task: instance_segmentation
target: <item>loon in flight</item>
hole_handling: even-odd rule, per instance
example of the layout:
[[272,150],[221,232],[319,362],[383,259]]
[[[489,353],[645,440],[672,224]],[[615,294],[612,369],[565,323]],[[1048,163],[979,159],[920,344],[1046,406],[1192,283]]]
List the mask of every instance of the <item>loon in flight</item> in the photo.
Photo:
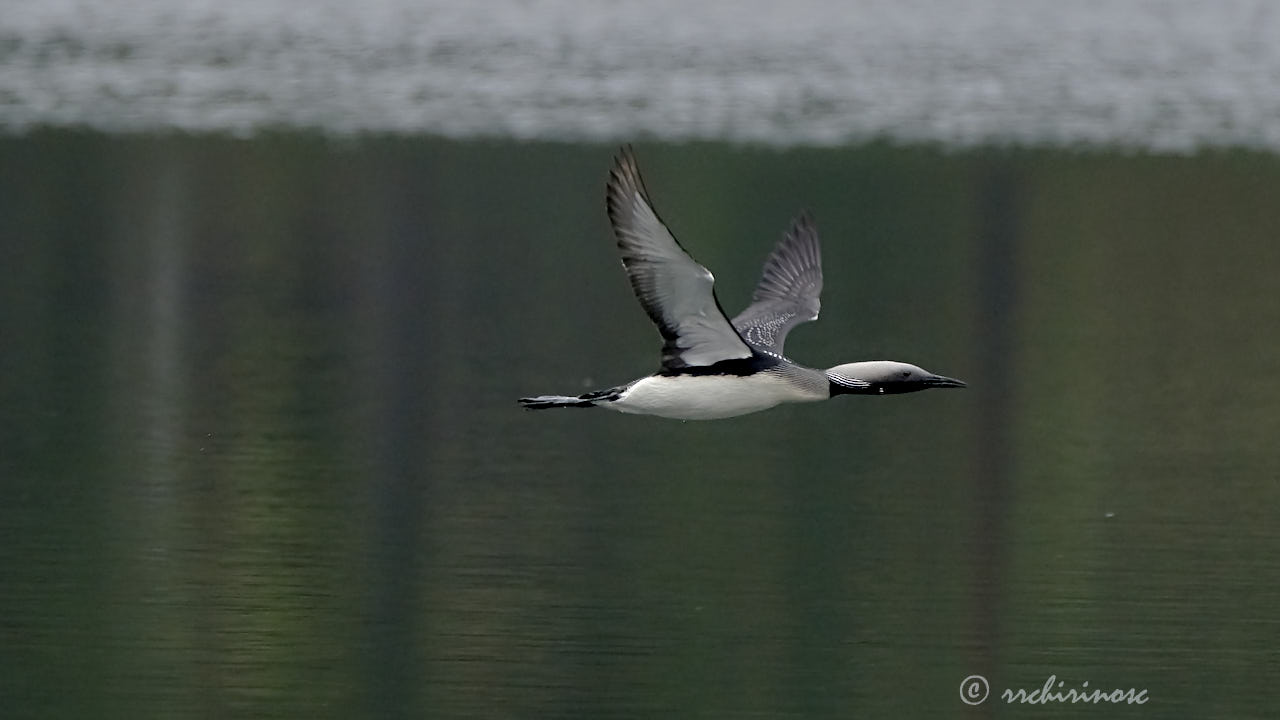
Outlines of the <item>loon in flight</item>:
[[856,362],[819,370],[796,364],[782,354],[786,334],[796,325],[818,318],[823,280],[817,230],[806,212],[795,219],[766,262],[750,306],[730,321],[714,295],[714,276],[687,253],[654,211],[630,148],[625,146],[617,157],[606,187],[607,210],[625,269],[638,300],[657,327],[664,341],[660,371],[627,384],[574,396],[546,395],[519,399],[524,408],[535,410],[563,407],[601,407],[625,413],[654,415],[681,420],[721,419],[761,411],[782,403],[824,400],[842,394],[876,395],[906,393],[929,389],[966,387],[962,381],[937,375],[910,364],[890,361]]

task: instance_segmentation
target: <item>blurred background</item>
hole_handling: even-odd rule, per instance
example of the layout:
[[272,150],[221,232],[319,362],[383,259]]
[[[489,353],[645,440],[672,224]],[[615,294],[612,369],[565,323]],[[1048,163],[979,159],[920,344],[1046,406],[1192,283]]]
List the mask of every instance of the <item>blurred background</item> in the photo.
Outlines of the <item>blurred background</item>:
[[[0,716],[23,717],[1047,717],[1269,717],[1280,702],[1280,534],[1273,511],[1280,499],[1280,7],[1264,0],[719,2],[197,0],[0,2]],[[655,370],[660,344],[618,265],[603,208],[603,183],[617,145],[633,141],[657,209],[694,256],[716,273],[719,298],[731,314],[747,303],[764,258],[799,209],[814,213],[824,241],[823,319],[792,332],[787,353],[806,365],[897,358],[970,382],[967,391],[838,400],[701,424],[589,411],[522,413],[517,396],[609,387]],[[1146,689],[1143,707],[1005,703],[1001,691],[1041,688],[1052,674],[1067,689]],[[958,691],[972,674],[988,678],[992,697],[971,708]]]

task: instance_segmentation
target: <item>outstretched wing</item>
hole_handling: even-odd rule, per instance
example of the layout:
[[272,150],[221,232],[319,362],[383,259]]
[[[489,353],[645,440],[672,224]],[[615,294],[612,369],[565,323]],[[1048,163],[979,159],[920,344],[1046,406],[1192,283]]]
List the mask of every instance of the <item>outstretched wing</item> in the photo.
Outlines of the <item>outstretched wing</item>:
[[823,283],[819,242],[817,230],[808,214],[802,212],[792,223],[789,229],[767,260],[750,305],[732,321],[743,340],[759,351],[782,357],[785,338],[790,329],[799,324],[817,319],[820,308],[820,295]]
[[616,159],[606,189],[607,211],[615,233],[623,264],[638,300],[658,328],[664,340],[662,369],[675,370],[692,366],[707,366],[723,360],[752,357],[752,351],[734,329],[718,303],[713,290],[714,276],[687,254],[654,211],[630,148],[624,147]]

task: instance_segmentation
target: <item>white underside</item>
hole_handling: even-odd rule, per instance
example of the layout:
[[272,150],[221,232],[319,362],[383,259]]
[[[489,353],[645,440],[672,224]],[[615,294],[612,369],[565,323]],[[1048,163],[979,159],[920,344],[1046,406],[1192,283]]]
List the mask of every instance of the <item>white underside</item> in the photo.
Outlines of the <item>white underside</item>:
[[639,380],[622,393],[619,399],[598,406],[625,413],[655,415],[668,418],[686,420],[706,420],[732,417],[767,409],[786,402],[801,402],[825,399],[825,395],[803,391],[785,378],[772,373],[762,373],[745,377],[720,375],[686,376],[652,376]]

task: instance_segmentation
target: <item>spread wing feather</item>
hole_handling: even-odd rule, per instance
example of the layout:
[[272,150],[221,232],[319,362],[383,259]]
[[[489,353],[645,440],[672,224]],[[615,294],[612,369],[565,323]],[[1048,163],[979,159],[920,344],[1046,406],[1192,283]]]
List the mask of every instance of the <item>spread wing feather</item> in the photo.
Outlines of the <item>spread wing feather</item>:
[[656,214],[643,183],[631,149],[624,146],[616,160],[606,187],[606,204],[624,266],[638,300],[658,328],[664,340],[662,368],[668,370],[711,365],[724,360],[750,358],[752,351],[731,325],[714,294],[714,278],[710,272],[691,258]]
[[792,223],[789,229],[766,261],[761,278],[754,292],[751,305],[733,319],[733,325],[743,339],[754,348],[776,356],[782,356],[786,334],[796,325],[817,319],[820,309],[820,296],[823,281],[818,233],[808,213],[801,213]]

